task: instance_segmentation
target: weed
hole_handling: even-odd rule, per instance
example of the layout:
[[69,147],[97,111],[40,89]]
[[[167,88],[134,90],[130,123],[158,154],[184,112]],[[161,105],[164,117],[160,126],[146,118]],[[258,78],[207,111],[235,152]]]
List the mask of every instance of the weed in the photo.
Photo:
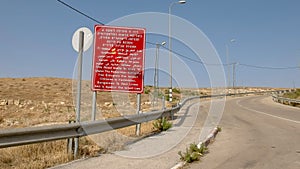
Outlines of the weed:
[[166,94],[170,93],[169,92],[169,89],[165,89],[164,92]]
[[163,118],[159,119],[154,122],[153,121],[153,125],[157,130],[161,131],[165,131],[171,128],[172,127],[172,123],[168,121],[164,116]]
[[172,92],[173,90],[173,94],[174,93],[180,94],[181,92],[179,88],[173,88]]
[[285,97],[292,99],[298,99],[296,98],[300,97],[300,89],[298,89],[294,92],[292,92],[286,93],[282,96]]
[[169,100],[170,96],[169,98],[169,94],[165,94],[165,99],[168,100]]
[[148,88],[147,87],[144,91],[145,94],[149,94],[150,93],[150,89]]
[[222,128],[218,126],[217,129],[218,132],[221,132],[222,130]]
[[179,157],[180,155],[180,160],[184,161],[188,163],[190,163],[194,161],[199,161],[201,156],[202,156],[207,153],[208,153],[208,148],[203,144],[201,144],[200,148],[194,143],[192,144],[190,144],[189,148],[186,148],[186,152],[184,153],[183,154],[180,150],[178,153]]
[[43,112],[49,113],[50,111],[49,107],[46,105],[44,108]]
[[159,98],[163,98],[164,94],[161,92],[159,92],[158,95]]

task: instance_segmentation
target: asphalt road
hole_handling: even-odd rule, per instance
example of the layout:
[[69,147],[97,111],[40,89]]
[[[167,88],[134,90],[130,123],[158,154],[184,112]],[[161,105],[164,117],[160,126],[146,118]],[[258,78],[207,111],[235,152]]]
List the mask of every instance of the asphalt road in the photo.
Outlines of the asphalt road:
[[218,134],[215,142],[209,146],[210,153],[203,157],[201,161],[191,164],[185,168],[198,169],[204,169],[300,169],[300,109],[275,103],[271,99],[271,97],[263,96],[253,96],[251,97],[246,97],[233,99],[229,99],[226,103],[225,111],[220,124],[222,128],[222,132]]

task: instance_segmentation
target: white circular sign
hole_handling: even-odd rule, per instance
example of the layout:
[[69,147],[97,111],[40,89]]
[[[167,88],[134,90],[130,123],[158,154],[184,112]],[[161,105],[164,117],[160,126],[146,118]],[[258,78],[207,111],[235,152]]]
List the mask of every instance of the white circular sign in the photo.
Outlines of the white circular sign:
[[83,31],[84,33],[84,43],[83,50],[85,51],[89,49],[93,41],[93,35],[90,29],[86,28],[87,27],[83,27],[78,29],[74,32],[72,39],[72,45],[74,50],[78,52],[79,50],[79,35],[80,31]]

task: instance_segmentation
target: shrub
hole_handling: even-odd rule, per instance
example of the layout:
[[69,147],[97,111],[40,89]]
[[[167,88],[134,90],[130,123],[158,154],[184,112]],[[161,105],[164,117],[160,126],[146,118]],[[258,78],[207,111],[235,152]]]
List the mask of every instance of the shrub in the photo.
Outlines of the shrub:
[[173,94],[174,93],[180,94],[181,92],[179,88],[173,88],[172,92],[173,90]]
[[207,153],[208,153],[208,151],[207,147],[203,144],[202,144],[199,149],[198,146],[194,143],[192,144],[190,144],[189,148],[186,148],[186,152],[184,153],[183,154],[180,150],[178,153],[180,157],[180,160],[184,161],[188,163],[192,163],[191,162],[200,160],[200,157]]
[[221,132],[222,130],[222,128],[218,126],[217,129],[218,132]]
[[300,95],[300,89],[297,89],[297,90],[293,92],[289,92],[284,94],[283,97],[286,97],[292,99],[297,99]]
[[[165,96],[162,92],[159,91],[158,93],[158,97],[161,98],[164,96]],[[166,98],[167,97],[165,97],[165,98]]]
[[172,123],[168,121],[164,116],[163,118],[156,120],[153,124],[153,125],[157,130],[161,131],[165,131],[171,128],[172,127]]
[[148,88],[147,87],[144,91],[145,94],[149,94],[150,93],[150,89]]
[[170,97],[169,98],[169,94],[165,94],[165,100],[167,100],[168,101]]

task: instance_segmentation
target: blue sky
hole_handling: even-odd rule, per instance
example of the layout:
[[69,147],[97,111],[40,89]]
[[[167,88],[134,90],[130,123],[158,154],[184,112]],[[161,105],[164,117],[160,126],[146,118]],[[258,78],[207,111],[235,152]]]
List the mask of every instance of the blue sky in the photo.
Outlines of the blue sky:
[[[260,66],[273,67],[293,67],[300,66],[300,1],[296,0],[242,0],[228,0],[224,1],[216,0],[187,0],[186,4],[173,6],[171,13],[187,20],[199,28],[210,40],[216,49],[222,62],[226,63],[226,50],[225,43],[229,45],[230,62]],[[93,29],[95,22],[71,10],[55,0],[29,0],[25,1],[17,0],[2,0],[0,7],[0,35],[1,39],[0,52],[0,77],[57,77],[72,78],[77,57],[77,53],[72,48],[71,41],[74,31],[83,26]],[[107,1],[95,0],[63,0],[67,3],[105,24],[123,16],[143,12],[155,12],[168,13],[168,6],[175,0],[111,0]],[[238,65],[236,74],[237,85],[252,86],[293,87],[293,83],[300,88],[300,69],[282,69],[278,70],[254,68]],[[183,59],[197,77],[198,82],[200,87],[210,87],[208,75],[203,65]],[[174,42],[173,49],[183,55],[193,58],[198,58],[182,44]],[[144,75],[146,83],[153,84],[152,73]],[[166,39],[150,35],[147,39],[153,42]],[[229,43],[234,38],[237,42]],[[167,83],[162,80],[162,86]],[[188,34],[189,30],[183,30]]]

